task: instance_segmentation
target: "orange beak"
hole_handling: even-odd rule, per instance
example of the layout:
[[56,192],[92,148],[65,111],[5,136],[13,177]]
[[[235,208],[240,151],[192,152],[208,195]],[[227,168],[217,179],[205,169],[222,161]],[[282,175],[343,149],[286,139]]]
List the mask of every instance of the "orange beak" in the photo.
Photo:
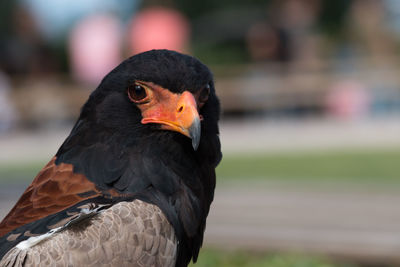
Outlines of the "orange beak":
[[153,123],[161,124],[161,129],[175,131],[180,133],[192,139],[192,146],[196,151],[200,143],[201,129],[200,117],[198,113],[196,101],[193,95],[190,92],[186,91],[181,94],[169,94],[167,99],[159,102],[152,107],[142,112],[143,119],[141,121],[142,124]]

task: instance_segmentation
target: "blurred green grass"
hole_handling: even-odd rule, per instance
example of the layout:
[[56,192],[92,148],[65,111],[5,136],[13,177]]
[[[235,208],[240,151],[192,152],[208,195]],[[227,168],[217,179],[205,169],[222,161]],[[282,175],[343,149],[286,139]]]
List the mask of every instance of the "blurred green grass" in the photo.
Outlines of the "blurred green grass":
[[225,155],[217,170],[217,177],[222,180],[229,179],[275,179],[293,181],[320,181],[322,180],[340,182],[349,181],[369,181],[395,183],[400,182],[400,150],[388,149],[375,149],[377,150],[354,151],[327,151],[296,153],[265,154],[245,155]]
[[0,162],[0,183],[6,184],[9,183],[26,183],[31,181],[41,169],[45,166],[47,162],[33,159],[33,160],[29,162],[13,163],[9,163],[5,164]]
[[325,258],[317,256],[311,256],[295,254],[290,254],[276,253],[270,254],[239,251],[225,251],[207,248],[203,248],[200,252],[198,260],[196,264],[191,264],[192,267],[238,267],[353,267],[357,266],[349,263],[339,262],[334,262]]

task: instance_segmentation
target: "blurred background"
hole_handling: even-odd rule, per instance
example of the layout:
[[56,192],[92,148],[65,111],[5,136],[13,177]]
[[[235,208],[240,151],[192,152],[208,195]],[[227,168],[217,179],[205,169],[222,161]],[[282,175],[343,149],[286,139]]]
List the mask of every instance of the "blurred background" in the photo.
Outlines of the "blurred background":
[[215,199],[209,216],[204,246],[196,266],[311,266],[400,266],[400,7],[400,2],[395,0],[218,0],[189,1],[181,0],[156,1],[124,0],[49,1],[41,0],[2,0],[0,4],[0,219],[6,214],[39,170],[55,153],[68,134],[90,92],[95,89],[104,75],[130,55],[155,48],[167,48],[194,55],[210,67],[215,74],[216,88],[222,104],[221,136],[224,158],[217,170],[218,181]]

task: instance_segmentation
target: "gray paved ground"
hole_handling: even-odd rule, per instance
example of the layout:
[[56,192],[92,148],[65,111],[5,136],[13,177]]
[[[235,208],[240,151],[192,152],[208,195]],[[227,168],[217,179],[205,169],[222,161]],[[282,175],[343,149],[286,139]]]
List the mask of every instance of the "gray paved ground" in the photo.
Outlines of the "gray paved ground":
[[222,186],[218,188],[213,206],[211,210],[206,233],[206,243],[213,246],[236,249],[237,248],[257,250],[290,251],[302,251],[320,253],[365,260],[392,262],[400,263],[400,197],[399,190],[393,189],[385,189],[373,190],[366,188],[361,189],[354,185],[349,188],[343,188],[326,185],[322,186],[284,185],[273,183],[263,183],[244,186],[239,184]]
[[0,188],[0,218],[3,218],[13,206],[25,189],[27,185],[23,184],[12,184],[14,185],[6,184],[7,185],[2,184]]

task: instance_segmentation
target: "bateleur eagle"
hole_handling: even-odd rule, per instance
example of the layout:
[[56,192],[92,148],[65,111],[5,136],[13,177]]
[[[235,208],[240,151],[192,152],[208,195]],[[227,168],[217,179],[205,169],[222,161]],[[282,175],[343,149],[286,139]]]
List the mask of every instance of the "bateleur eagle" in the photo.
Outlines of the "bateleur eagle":
[[74,266],[186,266],[191,260],[196,261],[202,243],[206,220],[213,197],[215,185],[215,169],[221,158],[218,124],[220,109],[210,70],[198,60],[190,56],[167,50],[152,50],[134,56],[124,61],[107,75],[86,102],[74,127],[54,157],[39,173],[9,213],[0,224],[0,266],[39,266],[43,265]]

